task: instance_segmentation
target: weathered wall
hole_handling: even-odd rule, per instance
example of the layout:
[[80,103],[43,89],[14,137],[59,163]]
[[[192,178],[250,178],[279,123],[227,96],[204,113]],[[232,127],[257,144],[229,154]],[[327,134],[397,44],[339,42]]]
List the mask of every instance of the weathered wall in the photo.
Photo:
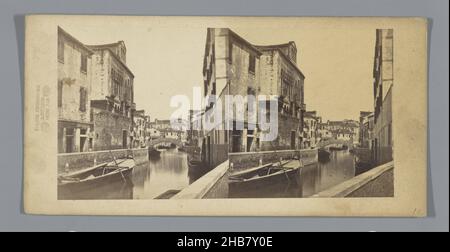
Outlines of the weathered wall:
[[360,162],[368,163],[372,163],[372,150],[368,148],[354,148],[353,150],[355,155],[359,158]]
[[216,182],[212,187],[202,198],[205,199],[224,198],[228,198],[228,190],[229,192],[228,183],[228,172],[221,177]]
[[[113,156],[117,158],[126,158],[129,154],[133,156],[135,160],[137,165],[144,163],[148,160],[148,150],[145,148],[142,149],[123,149],[108,151],[83,152],[81,153],[68,153],[58,154],[57,158],[58,162],[58,173],[71,172],[80,169],[86,168],[94,165],[94,159],[98,165],[99,164],[105,162],[109,162],[113,160],[112,157]],[[66,171],[66,164],[69,164],[68,171]]]
[[[91,96],[93,100],[101,100],[105,99],[105,96],[109,96],[113,94],[121,101],[127,101],[128,104],[131,104],[134,100],[133,85],[133,80],[134,78],[122,64],[118,59],[119,58],[113,56],[111,51],[105,49],[101,50],[97,49],[93,51],[96,53],[92,57],[92,64],[93,74],[92,78],[93,82]],[[123,78],[123,82],[119,84],[121,87],[121,92],[115,92],[112,83],[111,69],[114,69],[116,73],[120,74]]]
[[378,177],[351,193],[346,197],[394,197],[394,174],[393,169],[391,169],[382,174]]
[[[62,103],[59,107],[58,119],[74,121],[87,123],[90,122],[89,112],[90,110],[90,104],[91,72],[91,56],[87,56],[87,72],[81,71],[81,54],[87,55],[86,50],[81,49],[79,45],[65,38],[66,37],[61,35],[57,38],[64,43],[64,61],[58,61],[58,88],[63,89],[57,94],[61,96]],[[80,88],[86,88],[85,111],[80,111]]]
[[190,185],[175,195],[172,199],[199,199],[208,197],[223,198],[227,196],[228,192],[227,188],[223,188],[223,183],[227,183],[227,179],[226,174],[229,169],[229,163],[230,162],[226,161],[207,173]]
[[393,148],[392,115],[392,88],[391,88],[384,100],[381,108],[380,113],[374,126],[374,135],[377,140],[376,160],[377,164],[382,164],[391,161],[393,158]]
[[394,67],[393,56],[394,45],[393,44],[393,29],[377,29],[376,40],[374,70],[375,105],[374,120],[375,158],[376,164],[382,164],[392,160],[393,135],[392,130],[392,87],[394,82],[393,67]]
[[[98,150],[119,149],[129,146],[130,141],[129,137],[131,126],[131,118],[127,117],[108,111],[96,108],[92,108],[93,117],[94,125],[94,150]],[[123,140],[123,131],[127,131],[126,143],[124,147]]]
[[[287,58],[280,54],[279,50],[273,50],[269,51],[265,51],[261,57],[261,65],[260,67],[261,77],[259,90],[261,95],[283,95],[282,77],[289,79],[292,91],[286,97],[287,101],[296,103],[296,106],[303,104],[303,92],[304,78],[293,65],[289,62]],[[275,141],[262,143],[261,150],[275,150],[292,149],[291,144],[291,134],[294,130],[295,140],[295,148],[298,149],[301,147],[301,142],[300,137],[303,130],[301,115],[297,112],[288,114],[278,110],[278,137]],[[299,107],[294,107],[291,111],[295,111]]]
[[261,160],[263,165],[264,164],[275,162],[279,162],[281,157],[284,160],[291,159],[295,157],[299,157],[303,161],[304,165],[308,165],[317,162],[317,148],[312,150],[291,150],[273,151],[251,152],[229,153],[229,160],[230,164],[233,164],[233,170],[238,170],[258,166]]
[[392,161],[385,164],[375,167],[372,169],[332,187],[327,189],[312,196],[313,197],[321,197],[325,198],[338,197],[394,197],[394,163]]
[[92,71],[92,83],[93,83],[91,91],[91,100],[100,100],[105,99],[105,97],[110,95],[111,91],[110,86],[111,88],[110,65],[111,60],[109,54],[104,51],[99,51],[92,56],[92,69],[96,71]]

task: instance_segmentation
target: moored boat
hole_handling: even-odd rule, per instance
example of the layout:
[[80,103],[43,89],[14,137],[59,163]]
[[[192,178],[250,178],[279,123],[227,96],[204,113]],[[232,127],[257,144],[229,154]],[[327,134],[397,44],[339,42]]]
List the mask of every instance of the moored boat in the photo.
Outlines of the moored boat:
[[106,184],[114,183],[122,181],[124,183],[132,181],[130,177],[135,166],[135,161],[130,158],[125,159],[118,159],[108,163],[103,163],[95,166],[71,173],[65,174],[58,176],[58,195],[67,195],[74,194],[91,190],[95,190],[95,188],[100,187]]
[[151,145],[148,149],[149,158],[150,157],[159,157],[161,153],[161,152],[152,146]]
[[323,163],[329,161],[330,159],[330,154],[331,154],[330,152],[323,148],[319,148],[318,151],[318,161]]
[[298,185],[300,178],[300,171],[303,166],[301,160],[291,160],[280,163],[271,163],[233,173],[229,175],[228,179],[229,195],[243,195],[243,193],[249,193],[249,195],[255,195],[251,193],[257,191],[260,189],[273,188],[285,188],[290,185]]
[[330,151],[334,151],[347,150],[348,148],[348,146],[344,144],[336,144],[338,145],[330,146],[329,149]]
[[182,190],[171,189],[169,190],[168,190],[154,198],[155,199],[169,199],[171,198],[181,191]]

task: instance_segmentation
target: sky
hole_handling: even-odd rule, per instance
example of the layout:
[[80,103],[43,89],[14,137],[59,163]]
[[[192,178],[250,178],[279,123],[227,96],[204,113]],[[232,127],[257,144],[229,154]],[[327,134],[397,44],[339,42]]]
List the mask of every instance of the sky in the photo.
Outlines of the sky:
[[359,111],[373,111],[372,83],[372,74],[376,26],[363,22],[329,22],[317,19],[310,21],[265,19],[261,20],[237,18],[212,20],[207,18],[182,19],[178,17],[144,20],[136,18],[125,19],[117,18],[97,18],[87,22],[82,19],[68,19],[59,23],[63,29],[85,44],[94,44],[111,43],[123,40],[127,48],[127,65],[135,75],[134,84],[135,103],[138,109],[144,109],[151,119],[168,119],[176,108],[170,107],[170,99],[173,95],[184,94],[192,98],[192,86],[202,86],[203,80],[202,69],[207,27],[228,27],[252,44],[262,45],[279,44],[294,41],[297,47],[297,64],[305,76],[305,103],[308,111],[315,110],[325,120],[359,119]]

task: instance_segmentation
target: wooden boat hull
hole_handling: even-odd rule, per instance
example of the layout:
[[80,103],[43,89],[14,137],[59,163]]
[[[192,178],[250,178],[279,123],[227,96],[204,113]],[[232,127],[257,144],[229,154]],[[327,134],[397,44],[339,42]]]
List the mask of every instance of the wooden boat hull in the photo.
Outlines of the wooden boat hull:
[[191,173],[202,172],[207,170],[207,168],[206,164],[202,161],[198,160],[188,159],[188,164],[189,172]]
[[330,160],[330,154],[332,154],[324,149],[319,149],[318,152],[318,161],[324,163],[322,162],[326,162]]
[[161,153],[160,151],[152,147],[148,150],[149,157],[159,157]]
[[181,191],[182,190],[178,190],[172,189],[170,190],[168,190],[154,198],[155,199],[169,199],[171,198]]
[[80,195],[104,186],[116,183],[131,183],[132,185],[131,177],[135,164],[134,160],[131,159],[127,160],[118,160],[118,166],[113,162],[80,172],[64,175],[59,178],[58,189],[58,198],[70,195]]
[[[270,163],[268,166],[261,166],[261,168],[253,168],[248,172],[244,171],[236,174],[230,174],[228,182],[229,196],[233,198],[236,197],[257,197],[266,196],[268,192],[275,195],[277,194],[284,193],[287,189],[292,188],[299,189],[300,181],[300,166],[293,167],[289,167],[267,175],[258,176],[258,173],[265,172],[268,168],[272,167],[275,169],[280,169]],[[243,179],[242,177],[248,177]]]

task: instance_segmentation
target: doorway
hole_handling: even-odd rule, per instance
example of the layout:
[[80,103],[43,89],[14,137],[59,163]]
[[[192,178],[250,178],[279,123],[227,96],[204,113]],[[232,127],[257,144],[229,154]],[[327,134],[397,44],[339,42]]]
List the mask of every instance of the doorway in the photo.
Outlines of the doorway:
[[212,166],[211,165],[211,140],[210,136],[207,136],[207,161],[208,165]]
[[125,130],[123,130],[122,139],[122,146],[125,150],[127,147],[127,131]]
[[291,149],[295,149],[296,138],[295,135],[295,131],[291,131]]

